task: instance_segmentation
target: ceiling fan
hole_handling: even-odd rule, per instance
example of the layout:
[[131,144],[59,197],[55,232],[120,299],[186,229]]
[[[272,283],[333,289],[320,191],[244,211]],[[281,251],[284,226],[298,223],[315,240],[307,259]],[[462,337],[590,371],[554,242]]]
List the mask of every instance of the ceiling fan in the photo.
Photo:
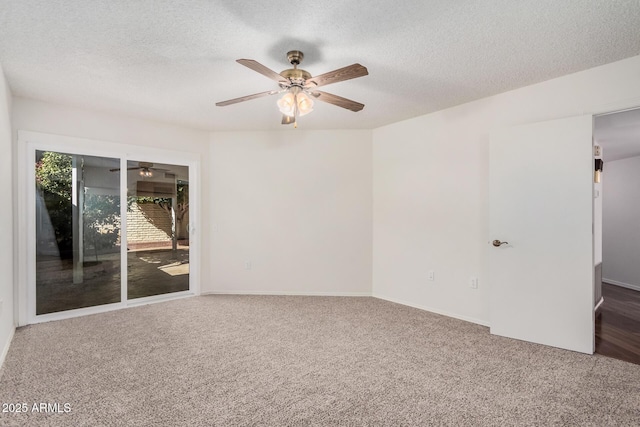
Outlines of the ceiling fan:
[[342,97],[315,89],[322,86],[368,75],[367,68],[357,63],[314,77],[305,70],[297,68],[304,58],[303,52],[294,50],[287,53],[288,62],[294,67],[283,71],[279,74],[254,60],[246,59],[238,59],[237,62],[277,82],[280,89],[258,93],[216,103],[216,106],[225,106],[258,98],[282,93],[286,93],[277,103],[280,110],[283,114],[282,124],[293,124],[297,128],[297,117],[305,115],[313,111],[313,99],[329,103],[356,112],[364,109],[364,104],[359,103]]
[[[139,174],[143,177],[153,177],[153,171],[168,171],[168,169],[154,168],[154,164],[150,162],[138,162],[138,167],[130,167],[126,170],[140,170]],[[120,168],[109,169],[112,172],[120,171]]]

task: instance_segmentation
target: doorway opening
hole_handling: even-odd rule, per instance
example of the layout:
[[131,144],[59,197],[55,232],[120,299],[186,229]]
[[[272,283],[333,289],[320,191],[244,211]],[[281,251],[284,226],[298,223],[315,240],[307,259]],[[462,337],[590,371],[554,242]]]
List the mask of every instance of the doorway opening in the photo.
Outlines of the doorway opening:
[[[638,260],[640,256],[640,108],[594,116],[594,144],[600,148],[603,165],[600,183],[594,183],[594,232],[595,247],[594,256],[596,265],[601,262],[602,303],[596,312],[596,353],[634,363],[640,364],[640,264]],[[598,239],[598,226],[602,233]]]

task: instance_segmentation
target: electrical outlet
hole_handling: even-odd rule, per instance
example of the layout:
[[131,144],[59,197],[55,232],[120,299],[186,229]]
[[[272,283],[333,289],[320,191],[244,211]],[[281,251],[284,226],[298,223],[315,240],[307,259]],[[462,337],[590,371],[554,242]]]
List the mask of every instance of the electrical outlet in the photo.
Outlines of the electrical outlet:
[[245,261],[244,266],[245,270],[251,270],[252,268],[252,262],[250,260],[246,260],[248,261]]
[[428,280],[430,281],[434,281],[435,279],[435,274],[433,270],[430,270],[428,273]]
[[475,289],[479,288],[478,287],[478,281],[477,277],[471,277],[470,280],[469,284],[470,288]]
[[603,154],[602,153],[601,146],[597,145],[595,145],[594,148],[594,156],[599,157]]

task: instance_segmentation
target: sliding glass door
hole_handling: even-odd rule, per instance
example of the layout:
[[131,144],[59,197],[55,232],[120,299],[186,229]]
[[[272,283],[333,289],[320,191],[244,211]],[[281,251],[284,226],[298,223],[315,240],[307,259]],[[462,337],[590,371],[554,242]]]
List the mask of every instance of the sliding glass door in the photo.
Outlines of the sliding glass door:
[[185,166],[138,161],[128,161],[127,213],[127,298],[132,299],[189,290],[189,168]]
[[120,247],[120,176],[111,169],[119,167],[120,161],[114,158],[87,156],[49,151],[36,151],[35,178],[36,248],[35,252],[36,310],[37,315],[107,304],[121,302]]
[[35,226],[31,235],[32,273],[29,295],[32,316],[52,316],[61,312],[115,304],[123,305],[168,294],[187,293],[192,289],[190,285],[190,166],[175,164],[86,155],[60,150],[39,149],[34,147],[29,157],[36,163],[32,177],[31,215],[35,214]]

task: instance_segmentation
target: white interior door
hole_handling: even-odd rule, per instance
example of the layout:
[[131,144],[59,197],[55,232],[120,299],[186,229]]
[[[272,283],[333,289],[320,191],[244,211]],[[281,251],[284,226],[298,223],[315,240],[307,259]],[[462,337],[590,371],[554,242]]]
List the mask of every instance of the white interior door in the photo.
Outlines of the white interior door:
[[490,239],[509,242],[496,247],[490,242],[491,320],[491,333],[518,339],[591,354],[594,350],[593,295],[593,193],[592,116],[588,115],[525,125],[504,129],[492,135],[490,149]]

